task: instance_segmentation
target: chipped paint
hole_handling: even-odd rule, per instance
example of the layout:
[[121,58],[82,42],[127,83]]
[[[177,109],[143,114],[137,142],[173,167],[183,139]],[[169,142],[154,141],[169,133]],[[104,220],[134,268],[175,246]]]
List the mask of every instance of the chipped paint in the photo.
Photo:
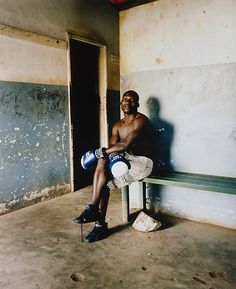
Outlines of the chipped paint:
[[68,108],[67,107],[67,87],[8,82],[0,82],[0,117],[1,129],[0,140],[1,144],[0,153],[1,157],[0,176],[1,189],[0,202],[6,204],[8,208],[20,206],[38,199],[47,199],[52,191],[58,192],[60,189],[57,184],[70,183],[69,154]]
[[42,201],[50,196],[50,192],[58,192],[59,188],[61,189],[65,189],[66,192],[68,189],[68,185],[61,185],[59,186],[53,186],[42,189],[44,190],[38,191],[37,190],[30,192],[27,193],[21,198],[25,201],[31,201],[38,198],[41,198]]
[[15,196],[17,195],[13,195],[13,199],[4,203],[0,203],[0,215],[14,211],[20,208],[24,207],[44,201],[57,197],[70,192],[71,188],[70,184],[68,184],[62,183],[64,184],[59,184],[54,186],[48,187],[41,190],[36,190],[29,192],[25,193],[25,194],[18,197]]
[[7,209],[6,208],[6,204],[4,203],[0,203],[0,214],[2,214],[6,213]]

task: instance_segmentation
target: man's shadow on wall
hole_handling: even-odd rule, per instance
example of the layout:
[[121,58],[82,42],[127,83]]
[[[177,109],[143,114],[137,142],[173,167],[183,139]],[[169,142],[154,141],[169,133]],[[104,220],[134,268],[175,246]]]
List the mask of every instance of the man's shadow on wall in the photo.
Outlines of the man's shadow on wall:
[[[153,159],[154,163],[153,168],[152,175],[158,175],[162,174],[166,172],[170,172],[174,170],[173,162],[171,158],[171,147],[173,142],[174,136],[174,127],[172,124],[160,117],[161,106],[159,100],[155,96],[151,96],[147,101],[147,108],[150,120],[152,124],[154,133],[154,154]],[[162,186],[154,185],[149,184],[148,195],[148,205],[150,210],[155,211],[158,209],[158,205],[161,200],[161,192]]]

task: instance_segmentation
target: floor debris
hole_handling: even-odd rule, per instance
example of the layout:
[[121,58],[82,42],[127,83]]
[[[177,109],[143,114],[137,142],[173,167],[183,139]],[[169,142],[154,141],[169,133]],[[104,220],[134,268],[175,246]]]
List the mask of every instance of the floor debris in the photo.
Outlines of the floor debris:
[[207,282],[197,274],[194,274],[193,277],[194,280],[199,282],[203,284],[207,284]]
[[83,282],[85,280],[85,276],[82,274],[78,272],[74,272],[71,276],[71,279],[76,282]]

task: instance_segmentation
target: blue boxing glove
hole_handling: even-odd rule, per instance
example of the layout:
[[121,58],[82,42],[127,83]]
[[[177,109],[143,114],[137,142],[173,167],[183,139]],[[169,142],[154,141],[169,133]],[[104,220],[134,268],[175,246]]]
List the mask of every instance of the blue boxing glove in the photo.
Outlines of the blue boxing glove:
[[97,160],[100,158],[105,158],[107,156],[106,152],[106,148],[98,148],[100,149],[92,150],[91,150],[85,153],[81,158],[81,163],[82,167],[86,170],[89,170],[94,169],[97,163]]
[[121,155],[116,153],[113,153],[109,155],[109,166],[112,174],[114,178],[118,178],[128,173],[128,172],[131,167],[130,163],[126,158]]
[[86,170],[90,170],[94,168],[97,162],[97,159],[95,155],[95,151],[93,150],[91,150],[87,152],[81,157],[81,166]]

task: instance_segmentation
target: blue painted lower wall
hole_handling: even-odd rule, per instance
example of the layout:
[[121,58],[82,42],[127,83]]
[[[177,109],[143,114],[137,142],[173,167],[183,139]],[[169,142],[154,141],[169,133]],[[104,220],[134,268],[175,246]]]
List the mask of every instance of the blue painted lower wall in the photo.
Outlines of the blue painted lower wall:
[[70,173],[69,140],[68,115],[68,90],[67,86],[60,86],[0,81],[0,213],[4,213],[26,205],[59,195],[70,191]]

